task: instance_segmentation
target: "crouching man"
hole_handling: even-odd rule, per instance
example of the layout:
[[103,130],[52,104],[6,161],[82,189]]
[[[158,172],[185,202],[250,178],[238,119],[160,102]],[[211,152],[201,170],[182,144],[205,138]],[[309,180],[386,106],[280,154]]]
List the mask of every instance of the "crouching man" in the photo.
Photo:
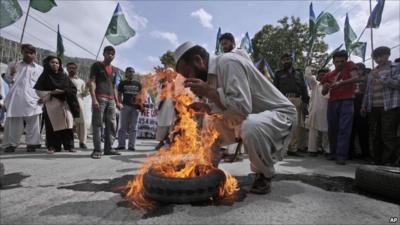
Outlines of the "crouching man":
[[184,83],[195,95],[207,98],[208,103],[193,103],[190,107],[197,111],[207,113],[219,113],[223,115],[223,120],[213,120],[214,125],[220,134],[216,144],[221,146],[234,143],[238,138],[242,139],[245,148],[248,152],[252,171],[256,173],[256,179],[250,191],[257,194],[266,194],[270,192],[271,179],[274,174],[274,159],[282,159],[284,147],[288,144],[292,127],[296,120],[296,110],[293,104],[260,73],[250,60],[236,53],[227,53],[214,58],[203,48],[190,42],[185,42],[176,49],[174,56],[177,71],[188,79]]

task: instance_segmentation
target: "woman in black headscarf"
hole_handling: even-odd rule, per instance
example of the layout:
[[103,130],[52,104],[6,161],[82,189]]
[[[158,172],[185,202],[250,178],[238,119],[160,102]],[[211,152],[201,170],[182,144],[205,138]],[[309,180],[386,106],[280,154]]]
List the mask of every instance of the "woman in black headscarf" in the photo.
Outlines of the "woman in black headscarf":
[[34,87],[39,96],[44,103],[43,118],[45,122],[46,132],[46,137],[48,148],[48,152],[52,153],[61,151],[61,147],[63,144],[65,150],[72,152],[76,152],[73,148],[74,144],[73,137],[73,118],[79,118],[79,104],[76,96],[77,90],[76,88],[67,75],[65,74],[61,65],[61,61],[58,57],[52,56],[48,56],[43,62],[44,70]]

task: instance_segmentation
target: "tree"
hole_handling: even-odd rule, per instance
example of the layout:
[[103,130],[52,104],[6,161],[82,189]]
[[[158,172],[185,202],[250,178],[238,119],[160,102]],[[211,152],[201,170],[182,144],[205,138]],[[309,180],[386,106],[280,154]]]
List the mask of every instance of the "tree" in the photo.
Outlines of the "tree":
[[[294,62],[294,66],[300,69],[304,69],[307,63],[307,53],[309,50],[309,33],[308,24],[302,23],[299,18],[296,18],[292,16],[289,23],[289,18],[285,17],[278,21],[278,25],[274,26],[269,24],[265,25],[260,31],[256,33],[252,41],[254,53],[252,55],[253,60],[257,62],[259,60],[264,58],[269,64],[274,71],[280,68],[280,56],[285,53],[294,54],[295,61]],[[328,54],[326,53],[328,46],[323,40],[324,34],[318,34],[314,45],[313,52],[311,56],[312,60],[312,67],[317,70],[324,62]]]
[[167,52],[163,54],[160,58],[160,60],[164,67],[171,66],[171,67],[175,67],[175,63],[173,55],[173,52],[169,50]]

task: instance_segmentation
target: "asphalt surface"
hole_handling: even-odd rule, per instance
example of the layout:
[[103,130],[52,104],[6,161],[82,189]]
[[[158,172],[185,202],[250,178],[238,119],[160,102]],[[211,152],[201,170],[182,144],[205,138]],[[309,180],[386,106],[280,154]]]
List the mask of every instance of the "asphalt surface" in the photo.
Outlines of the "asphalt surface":
[[1,153],[0,160],[5,166],[5,175],[2,179],[3,186],[0,190],[0,224],[24,224],[28,225],[41,224],[197,224],[388,224],[391,217],[400,218],[400,205],[390,200],[359,192],[354,186],[354,172],[359,163],[351,162],[344,166],[338,166],[334,162],[325,160],[322,156],[317,158],[305,157],[289,157],[275,165],[277,174],[272,183],[272,193],[263,196],[246,193],[252,180],[248,159],[233,163],[221,163],[220,167],[237,177],[241,185],[241,196],[237,201],[230,204],[207,203],[203,204],[169,205],[160,206],[151,211],[144,211],[128,207],[120,190],[135,174],[146,157],[153,152],[156,142],[152,141],[138,140],[136,152],[123,151],[121,156],[104,156],[99,160],[90,159],[90,150],[73,153],[64,152],[48,155],[43,148],[34,153],[28,153],[22,148],[13,153]]

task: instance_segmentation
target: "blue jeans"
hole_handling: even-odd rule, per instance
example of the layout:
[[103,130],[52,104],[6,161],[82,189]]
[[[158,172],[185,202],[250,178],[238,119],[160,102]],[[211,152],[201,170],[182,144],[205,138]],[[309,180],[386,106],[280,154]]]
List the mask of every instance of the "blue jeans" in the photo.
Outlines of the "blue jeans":
[[328,133],[330,148],[331,153],[335,155],[337,160],[346,160],[348,155],[349,147],[351,138],[353,118],[354,108],[352,99],[348,99],[344,100],[338,100],[333,102],[329,102],[327,111],[328,125]]
[[118,131],[118,143],[119,141],[118,147],[122,147],[125,148],[126,138],[126,133],[128,130],[129,138],[129,148],[134,148],[136,139],[136,133],[137,129],[136,128],[138,120],[139,114],[139,112],[136,107],[132,106],[124,105],[121,110],[120,113],[120,127]]
[[115,116],[115,107],[116,109],[115,101],[113,100],[97,97],[97,100],[100,106],[98,109],[92,108],[92,119],[93,135],[94,151],[101,151],[101,132],[104,120],[105,125],[104,132],[104,151],[107,152],[111,151],[111,148],[116,135],[115,126],[116,119]]

